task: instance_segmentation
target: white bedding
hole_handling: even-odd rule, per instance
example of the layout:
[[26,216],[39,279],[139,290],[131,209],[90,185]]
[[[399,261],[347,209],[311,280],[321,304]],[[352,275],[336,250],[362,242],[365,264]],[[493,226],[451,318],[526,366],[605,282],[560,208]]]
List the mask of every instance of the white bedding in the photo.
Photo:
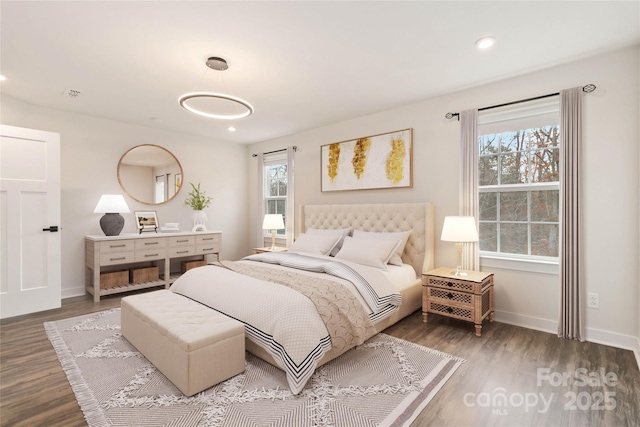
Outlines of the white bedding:
[[[189,270],[172,285],[171,290],[191,298],[244,323],[247,338],[268,352],[285,372],[292,392],[297,393],[301,391],[320,360],[331,348],[331,337],[314,304],[307,296],[286,286],[246,276],[219,266],[210,266]],[[398,310],[400,296],[396,289],[408,274],[401,266],[382,273],[378,269],[345,262],[336,264],[351,267],[346,269],[370,280],[368,285],[358,285],[365,291],[361,292],[349,281],[323,273],[295,270],[295,272],[310,276],[320,276],[346,286],[362,306],[372,323],[377,323]],[[249,259],[276,257],[284,254],[257,254],[238,263],[283,270],[289,268],[264,262],[257,262]],[[315,257],[321,264],[327,260],[335,262],[332,257]],[[415,282],[415,271],[410,276],[411,282]]]

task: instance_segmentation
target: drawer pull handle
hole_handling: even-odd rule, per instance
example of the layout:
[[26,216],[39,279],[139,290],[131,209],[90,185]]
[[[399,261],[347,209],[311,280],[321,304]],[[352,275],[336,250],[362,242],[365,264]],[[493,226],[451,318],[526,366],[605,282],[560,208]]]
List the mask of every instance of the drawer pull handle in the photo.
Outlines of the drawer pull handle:
[[186,239],[184,240],[177,240],[178,243],[188,242],[190,240]]
[[446,295],[448,299],[452,299],[453,298],[453,294],[451,293],[449,293]]
[[117,258],[110,258],[110,262],[111,261],[123,260],[127,258],[125,257],[119,257]]
[[184,251],[177,251],[177,254],[188,253],[190,252],[187,250]]
[[123,244],[119,244],[121,245],[112,245],[108,246],[111,248],[115,248],[124,247],[127,245]]
[[156,254],[146,254],[145,257],[156,257],[158,256],[157,252]]
[[447,307],[447,311],[448,313],[452,313],[453,311],[454,310],[450,307]]
[[211,238],[204,238],[201,240],[205,241],[209,240],[213,240],[212,236]]
[[145,242],[145,245],[156,245],[160,242],[155,241],[157,242]]
[[212,251],[215,249],[213,248],[204,248],[203,251]]

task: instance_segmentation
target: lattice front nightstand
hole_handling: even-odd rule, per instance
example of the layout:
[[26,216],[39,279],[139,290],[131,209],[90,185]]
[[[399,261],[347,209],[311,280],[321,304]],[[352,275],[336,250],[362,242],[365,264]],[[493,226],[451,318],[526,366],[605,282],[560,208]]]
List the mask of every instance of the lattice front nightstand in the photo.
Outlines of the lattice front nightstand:
[[493,321],[494,311],[494,296],[493,273],[473,271],[467,271],[468,276],[454,276],[455,268],[443,267],[428,272],[423,275],[423,282],[422,305],[423,322],[427,323],[428,313],[434,313],[475,323],[476,336],[481,336],[482,321],[488,316],[490,321]]

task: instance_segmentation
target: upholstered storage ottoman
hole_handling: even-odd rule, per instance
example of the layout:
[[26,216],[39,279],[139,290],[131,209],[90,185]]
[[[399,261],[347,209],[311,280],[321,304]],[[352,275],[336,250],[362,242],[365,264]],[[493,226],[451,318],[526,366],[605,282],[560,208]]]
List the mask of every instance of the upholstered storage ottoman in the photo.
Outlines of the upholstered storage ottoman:
[[161,290],[153,292],[124,297],[121,301],[121,333],[130,342],[178,388],[187,396],[191,396],[244,371],[245,367],[245,341],[243,324],[194,301],[168,290]]

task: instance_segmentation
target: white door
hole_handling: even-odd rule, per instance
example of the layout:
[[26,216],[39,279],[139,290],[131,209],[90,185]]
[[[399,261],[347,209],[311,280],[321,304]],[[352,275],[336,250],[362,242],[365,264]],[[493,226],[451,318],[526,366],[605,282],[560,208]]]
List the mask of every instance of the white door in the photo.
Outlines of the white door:
[[0,125],[0,311],[0,318],[4,318],[61,307],[61,245],[60,232],[55,231],[60,225],[60,151],[59,134],[4,125]]

